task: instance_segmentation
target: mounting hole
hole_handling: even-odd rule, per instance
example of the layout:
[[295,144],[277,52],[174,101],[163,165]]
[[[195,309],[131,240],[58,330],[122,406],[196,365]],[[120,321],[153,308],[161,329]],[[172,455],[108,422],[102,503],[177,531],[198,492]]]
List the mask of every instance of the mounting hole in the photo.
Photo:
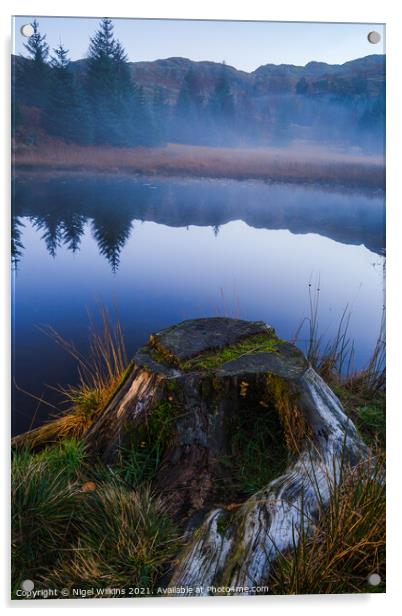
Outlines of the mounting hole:
[[32,25],[30,24],[25,24],[21,26],[20,30],[21,34],[25,37],[30,37],[34,34],[34,30]]
[[377,586],[381,583],[381,579],[380,575],[376,573],[373,573],[369,575],[367,579],[369,585],[373,586]]
[[32,580],[28,579],[27,579],[23,581],[21,585],[22,590],[26,591],[27,592],[31,592],[34,588],[34,583]]
[[368,35],[367,37],[368,41],[372,44],[377,44],[379,43],[381,39],[381,35],[376,31],[371,31]]

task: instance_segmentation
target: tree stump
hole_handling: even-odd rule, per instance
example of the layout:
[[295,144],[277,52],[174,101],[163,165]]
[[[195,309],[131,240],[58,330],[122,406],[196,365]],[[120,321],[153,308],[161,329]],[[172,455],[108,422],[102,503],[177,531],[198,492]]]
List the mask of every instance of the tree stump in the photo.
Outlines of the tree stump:
[[[153,483],[154,490],[162,496],[170,513],[182,526],[187,543],[177,560],[170,585],[188,588],[202,587],[202,594],[208,594],[211,587],[230,587],[232,593],[253,594],[253,587],[266,583],[271,566],[277,555],[292,546],[302,527],[307,530],[323,503],[328,501],[331,482],[336,480],[343,459],[352,466],[369,455],[368,450],[336,397],[295,346],[278,338],[273,329],[264,323],[225,318],[206,318],[186,321],[151,336],[148,344],[136,353],[130,372],[110,402],[88,432],[85,439],[87,450],[109,462],[146,426],[162,415],[163,452]],[[243,477],[245,468],[252,468],[253,450],[260,463],[254,476]],[[268,478],[266,484],[260,485],[264,477]]]

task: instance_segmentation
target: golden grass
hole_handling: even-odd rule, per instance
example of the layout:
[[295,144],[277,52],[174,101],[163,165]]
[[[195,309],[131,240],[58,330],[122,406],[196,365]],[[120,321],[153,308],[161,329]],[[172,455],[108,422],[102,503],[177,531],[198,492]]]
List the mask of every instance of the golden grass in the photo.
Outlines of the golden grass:
[[42,330],[48,335],[77,361],[79,380],[77,385],[63,388],[56,388],[62,395],[66,404],[65,411],[41,426],[30,431],[17,436],[12,441],[13,446],[29,446],[33,448],[37,448],[60,440],[73,438],[80,439],[92,424],[95,418],[105,406],[112,395],[124,379],[130,367],[127,358],[122,330],[117,318],[112,325],[106,308],[100,307],[100,327],[90,319],[90,331],[89,350],[87,356],[83,355],[72,342],[66,340],[50,326]]
[[[41,578],[45,587],[67,588],[71,590],[75,588],[122,588],[147,586],[151,590],[179,548],[180,540],[160,498],[153,496],[149,488],[134,491],[112,481],[96,485],[96,489],[82,497],[75,522],[78,537],[77,541],[66,550],[52,570]],[[109,595],[101,593],[100,597]]]
[[270,590],[273,594],[326,594],[376,591],[368,582],[368,576],[373,573],[379,574],[383,582],[377,591],[384,591],[385,577],[386,516],[385,497],[385,474],[383,454],[362,463],[353,469],[344,468],[341,479],[330,487],[330,504],[324,508],[314,525],[312,534],[302,532],[299,542],[287,553],[281,555],[277,562],[269,582]]
[[330,152],[322,147],[303,146],[280,149],[276,148],[217,148],[176,144],[169,144],[165,147],[151,148],[139,147],[135,148],[89,147],[62,144],[46,143],[37,147],[17,146],[14,152],[14,163],[18,169],[41,169],[49,171],[56,171],[60,170],[157,175],[244,179],[256,179],[287,182],[341,185],[359,187],[384,188],[384,165],[380,157],[353,156],[338,152]]

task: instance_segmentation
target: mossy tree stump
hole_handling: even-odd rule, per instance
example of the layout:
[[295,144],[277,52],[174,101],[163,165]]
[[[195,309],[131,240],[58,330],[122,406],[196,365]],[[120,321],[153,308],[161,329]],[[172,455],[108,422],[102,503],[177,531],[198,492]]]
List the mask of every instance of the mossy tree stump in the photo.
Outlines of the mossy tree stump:
[[162,454],[153,482],[154,489],[163,496],[170,513],[182,524],[188,544],[178,559],[171,583],[191,587],[203,586],[205,595],[209,586],[224,586],[248,588],[265,583],[272,563],[279,552],[291,547],[301,525],[306,526],[329,497],[329,482],[335,480],[343,458],[353,465],[368,455],[367,449],[333,393],[309,365],[303,354],[293,345],[278,339],[273,329],[264,323],[225,318],[209,318],[186,321],[151,336],[148,344],[137,352],[127,378],[86,435],[87,450],[109,462],[146,426],[158,419],[163,440]]

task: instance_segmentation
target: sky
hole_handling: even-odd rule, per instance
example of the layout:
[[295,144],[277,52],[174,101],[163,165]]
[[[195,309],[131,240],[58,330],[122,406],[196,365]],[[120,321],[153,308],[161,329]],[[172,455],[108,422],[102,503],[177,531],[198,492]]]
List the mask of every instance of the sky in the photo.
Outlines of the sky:
[[[261,22],[131,19],[114,19],[114,32],[125,48],[130,61],[149,61],[170,57],[185,57],[196,61],[207,60],[226,63],[238,69],[250,72],[262,65],[270,63],[304,65],[312,60],[336,64],[375,53],[380,54],[385,52],[385,26],[381,24],[343,24],[287,22]],[[69,17],[37,17],[41,33],[47,35],[47,41],[52,49],[62,42],[70,51],[70,57],[74,60],[84,58],[87,53],[89,37],[96,31],[99,20],[95,18]],[[14,18],[13,53],[26,55],[23,44],[26,40],[20,31],[21,26],[33,21],[34,16],[19,16]],[[367,34],[374,30],[381,34],[381,42],[375,45],[368,42]]]

